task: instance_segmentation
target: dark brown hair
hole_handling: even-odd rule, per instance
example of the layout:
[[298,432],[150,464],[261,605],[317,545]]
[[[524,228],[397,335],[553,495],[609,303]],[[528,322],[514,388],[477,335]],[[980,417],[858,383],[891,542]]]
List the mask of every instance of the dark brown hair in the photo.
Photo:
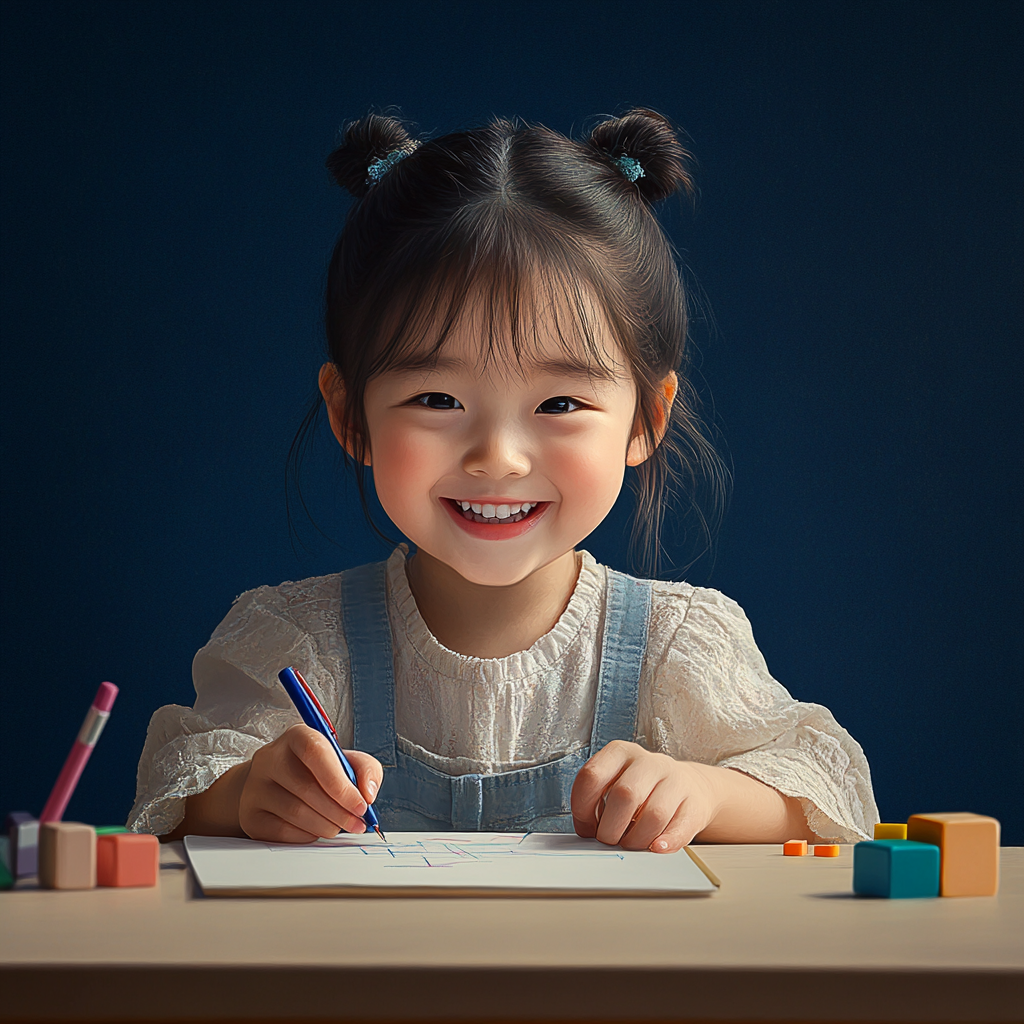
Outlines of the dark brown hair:
[[[364,512],[379,536],[394,543],[374,524],[366,498],[364,458],[369,440],[362,396],[370,378],[400,366],[431,365],[470,302],[485,315],[483,359],[494,357],[496,336],[509,337],[516,362],[522,368],[540,308],[555,315],[555,331],[569,355],[599,375],[606,373],[594,328],[594,301],[624,352],[638,393],[634,432],[642,431],[653,454],[633,471],[637,501],[630,551],[644,575],[656,576],[660,570],[661,530],[673,483],[681,487],[705,551],[710,547],[725,505],[729,475],[701,423],[698,395],[690,380],[687,297],[671,246],[651,207],[673,193],[695,194],[690,158],[667,119],[651,110],[635,109],[599,124],[585,141],[572,140],[548,128],[503,120],[428,141],[417,141],[397,117],[373,114],[346,126],[343,141],[326,162],[335,180],[355,197],[328,267],[325,316],[328,353],[345,387],[343,422],[354,447],[352,459]],[[658,384],[674,369],[680,381],[664,438],[654,443],[663,408]],[[318,397],[293,443],[290,461],[297,474],[305,443],[313,432],[322,402]],[[644,173],[631,181],[632,160]]]

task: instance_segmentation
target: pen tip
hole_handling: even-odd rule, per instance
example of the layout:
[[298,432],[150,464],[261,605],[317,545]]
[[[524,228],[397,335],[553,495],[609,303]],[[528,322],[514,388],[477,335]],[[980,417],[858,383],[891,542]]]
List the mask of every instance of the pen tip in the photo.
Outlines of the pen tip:
[[382,840],[386,843],[388,842],[386,838],[381,830],[378,826],[374,826],[375,830]]

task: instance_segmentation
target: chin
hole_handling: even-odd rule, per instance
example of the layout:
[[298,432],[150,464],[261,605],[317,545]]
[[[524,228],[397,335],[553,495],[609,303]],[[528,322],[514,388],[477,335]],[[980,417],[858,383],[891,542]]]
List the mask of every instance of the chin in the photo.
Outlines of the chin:
[[476,585],[495,587],[504,587],[513,586],[529,576],[533,569],[524,572],[522,568],[480,565],[458,561],[459,562],[448,562],[449,566],[461,575],[466,581]]
[[462,576],[466,581],[476,585],[494,587],[511,587],[523,581],[558,558],[562,553],[548,556],[538,553],[524,552],[519,559],[507,555],[500,557],[487,557],[486,553],[477,560],[468,559],[463,552],[450,559],[441,559],[451,568]]

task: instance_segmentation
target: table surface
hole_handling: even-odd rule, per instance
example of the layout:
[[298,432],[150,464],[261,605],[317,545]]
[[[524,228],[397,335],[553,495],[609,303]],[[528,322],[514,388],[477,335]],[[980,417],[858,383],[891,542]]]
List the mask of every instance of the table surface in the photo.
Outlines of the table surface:
[[779,846],[702,846],[694,848],[723,884],[711,897],[576,899],[359,899],[205,898],[196,889],[179,843],[164,846],[159,888],[45,892],[24,881],[0,898],[0,1019],[75,1019],[628,1020],[1008,1020],[1024,1018],[1024,848],[1001,849],[1001,889],[997,897],[890,901],[852,895],[852,847],[842,847],[839,858],[783,857]]

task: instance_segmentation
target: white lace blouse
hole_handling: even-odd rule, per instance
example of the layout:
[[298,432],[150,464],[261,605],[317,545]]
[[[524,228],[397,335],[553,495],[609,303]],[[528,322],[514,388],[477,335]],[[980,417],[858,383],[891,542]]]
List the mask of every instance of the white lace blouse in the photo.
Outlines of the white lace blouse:
[[[769,673],[741,607],[715,590],[656,580],[653,586],[648,642],[640,678],[637,742],[678,759],[739,769],[802,803],[811,830],[821,837],[848,842],[870,837],[877,815],[867,762],[860,746],[822,705],[796,701]],[[489,773],[531,767],[563,756],[589,744],[593,718],[608,572],[583,550],[579,577],[566,609],[552,629],[526,650],[501,658],[477,658],[453,652],[435,640],[418,611],[405,574],[406,545],[398,547],[387,562],[388,607],[394,638],[397,742],[400,748],[446,774]],[[337,574],[253,589],[241,595],[193,661],[195,708],[168,705],[153,714],[138,770],[137,797],[128,822],[133,830],[165,834],[183,819],[185,797],[204,791],[222,774],[300,720],[276,677],[281,667],[291,664],[305,676],[333,721],[343,746],[351,746],[352,718],[347,649],[341,621],[339,580]]]

